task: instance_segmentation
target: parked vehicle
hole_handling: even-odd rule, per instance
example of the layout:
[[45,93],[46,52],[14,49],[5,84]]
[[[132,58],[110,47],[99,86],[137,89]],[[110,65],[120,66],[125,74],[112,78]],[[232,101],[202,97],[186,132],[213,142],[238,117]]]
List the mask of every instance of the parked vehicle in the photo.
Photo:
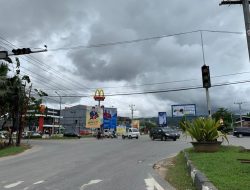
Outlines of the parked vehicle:
[[7,139],[8,137],[8,131],[0,131],[0,139]]
[[163,140],[172,139],[175,141],[180,138],[180,135],[178,131],[174,129],[165,127],[156,127],[151,130],[149,135],[152,140],[159,139]]
[[233,135],[237,137],[250,136],[250,127],[236,127],[233,132]]
[[36,132],[32,131],[26,131],[22,133],[22,137],[27,139],[30,138],[41,138],[42,136],[42,135]]
[[138,139],[140,135],[139,130],[136,128],[129,128],[126,132],[122,134],[122,138],[125,139],[126,138],[130,139],[134,138]]
[[64,137],[76,137],[80,139],[81,137],[78,133],[74,132],[66,132],[65,134],[64,132]]
[[110,138],[112,133],[111,132],[110,130],[106,129],[104,129],[103,133],[104,137]]

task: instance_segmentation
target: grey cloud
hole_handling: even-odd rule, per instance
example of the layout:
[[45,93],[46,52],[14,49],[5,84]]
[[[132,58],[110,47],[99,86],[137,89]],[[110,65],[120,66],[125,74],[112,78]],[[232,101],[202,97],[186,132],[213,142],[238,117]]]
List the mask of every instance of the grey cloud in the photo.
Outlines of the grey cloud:
[[[242,15],[242,6],[219,6],[219,1],[215,0],[205,1],[198,1],[194,0],[188,1],[183,0],[167,1],[163,0],[157,1],[146,0],[142,1],[131,0],[125,1],[109,0],[105,1],[95,0],[72,0],[64,1],[56,0],[52,1],[46,0],[41,1],[37,0],[7,1],[1,0],[2,10],[0,14],[1,28],[1,36],[6,37],[9,41],[14,42],[19,46],[41,47],[45,43],[50,48],[67,47],[127,40],[159,35],[170,34],[200,29],[244,31],[244,23]],[[200,68],[203,64],[200,37],[199,33],[193,33],[174,37],[131,44],[98,48],[73,50],[62,52],[49,52],[37,57],[60,71],[60,76],[84,85],[74,85],[70,82],[53,76],[53,72],[44,73],[35,66],[26,65],[35,73],[42,73],[49,86],[56,80],[59,88],[67,88],[75,90],[61,90],[65,94],[90,93],[90,90],[79,89],[84,86],[113,86],[151,83],[165,81],[183,80],[193,78],[198,80],[160,85],[110,89],[106,92],[126,92],[176,88],[201,85],[201,75]],[[245,39],[245,35],[232,35],[203,32],[204,39],[205,61],[210,67],[212,75],[218,75],[245,71],[249,71],[249,65]],[[126,98],[131,102],[136,101],[140,114],[145,114],[148,109],[162,109],[165,103],[169,108],[170,104],[187,103],[197,103],[197,110],[201,113],[206,113],[205,94],[203,89],[179,92],[141,96],[144,101],[140,101],[135,97]],[[233,95],[238,93],[239,89],[235,87],[211,88],[211,97],[213,109],[219,106],[229,106],[234,99]],[[245,75],[212,79],[213,84],[228,81],[243,80],[250,77]],[[247,99],[248,90],[247,86],[243,86],[237,98]],[[80,99],[66,99],[67,103],[77,103]],[[34,79],[37,85],[42,82]]]

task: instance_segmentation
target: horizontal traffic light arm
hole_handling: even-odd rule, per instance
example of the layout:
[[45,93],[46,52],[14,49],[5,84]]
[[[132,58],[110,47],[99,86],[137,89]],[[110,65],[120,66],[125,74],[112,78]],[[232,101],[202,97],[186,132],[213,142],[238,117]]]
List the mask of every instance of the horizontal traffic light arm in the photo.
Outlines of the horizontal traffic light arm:
[[13,56],[22,55],[34,53],[46,52],[47,51],[47,47],[46,49],[38,50],[32,50],[29,48],[21,48],[17,49],[14,49],[12,50],[12,54],[9,54],[9,56]]

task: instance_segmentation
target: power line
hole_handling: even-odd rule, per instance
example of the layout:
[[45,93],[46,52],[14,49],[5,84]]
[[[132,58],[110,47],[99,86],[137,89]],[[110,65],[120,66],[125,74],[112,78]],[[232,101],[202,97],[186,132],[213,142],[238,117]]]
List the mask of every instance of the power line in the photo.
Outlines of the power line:
[[192,30],[194,31],[183,32],[171,34],[165,35],[156,36],[143,38],[140,38],[132,40],[127,40],[114,42],[100,43],[98,44],[82,45],[70,47],[64,47],[52,49],[48,49],[48,51],[57,51],[72,50],[86,48],[97,48],[102,47],[119,45],[126,44],[136,43],[144,41],[155,40],[159,39],[164,38],[170,37],[183,35],[200,32],[206,32],[219,33],[236,34],[244,34],[241,32],[227,31],[209,30]]
[[[28,59],[26,59],[22,57],[19,58],[23,60],[24,60],[30,63],[35,66],[37,66],[43,70],[44,71],[50,74],[51,74],[49,71],[43,68],[39,65],[37,65],[32,62]],[[41,78],[44,78],[45,76],[35,73],[35,72],[28,69],[22,66],[20,66],[20,68],[25,69],[25,70],[30,72],[32,76],[33,75],[34,75],[34,74],[40,77],[39,80],[40,82]],[[69,89],[62,84],[64,83],[58,82],[57,83],[53,81],[51,82],[57,85],[56,86],[57,88],[59,84],[60,86],[64,87],[64,90],[68,90],[71,91],[73,90]],[[55,76],[54,77],[62,79],[60,81],[64,79],[61,77],[55,77],[57,76],[52,75],[52,77]],[[45,81],[45,83],[48,83],[48,81]],[[6,49],[10,50],[10,48],[8,48]],[[35,78],[34,76],[32,77]],[[29,58],[28,56],[27,58]],[[51,73],[53,74],[55,73]]]
[[[151,94],[162,93],[173,92],[184,91],[197,89],[201,89],[204,87],[200,86],[195,86],[191,87],[185,87],[173,89],[159,90],[152,91],[134,92],[126,93],[122,93],[106,94],[105,96],[109,97],[114,96],[123,96],[136,95]],[[247,81],[240,81],[224,83],[212,85],[211,87],[217,87],[231,85],[240,84],[249,83],[250,81],[250,80],[245,80]],[[64,97],[92,97],[89,95],[67,95],[65,96],[61,96]],[[59,97],[57,96],[48,96],[51,97]]]
[[[60,74],[63,75],[60,71],[56,70],[52,67],[39,60],[32,56],[28,56],[26,55],[27,58],[39,64],[39,65],[36,64],[31,62],[26,59],[22,58],[25,60],[31,63],[32,64],[37,66],[46,72],[52,71],[56,72],[52,74],[56,75],[58,75],[54,77],[56,77],[62,79],[60,80],[65,80],[65,79],[69,81],[69,82],[75,86],[76,84],[80,86],[77,87],[83,87],[87,89],[88,90],[89,90],[88,87],[85,86],[76,81],[71,80],[73,79],[69,79],[66,77],[62,78],[60,75]],[[0,36],[0,38],[1,40],[6,42],[11,45],[7,45],[11,48],[18,48],[18,47],[9,41]],[[7,44],[5,43],[1,42],[4,44]],[[45,68],[45,69],[43,68],[44,66]]]
[[[124,88],[136,87],[147,86],[157,85],[168,84],[183,82],[194,81],[201,80],[198,78],[189,78],[191,79],[175,80],[171,81],[167,81],[151,83],[134,84],[130,85],[118,86],[114,86],[100,87],[88,88],[91,89],[99,89],[99,88],[103,89],[107,89]],[[250,72],[250,71],[246,71],[244,72],[240,72],[227,74],[211,76],[211,78],[219,78],[228,76],[232,76],[245,74],[249,74]],[[50,90],[64,90],[62,89],[56,88],[58,89],[47,89]],[[74,89],[69,89],[72,90],[76,90]],[[82,88],[77,88],[80,89]]]

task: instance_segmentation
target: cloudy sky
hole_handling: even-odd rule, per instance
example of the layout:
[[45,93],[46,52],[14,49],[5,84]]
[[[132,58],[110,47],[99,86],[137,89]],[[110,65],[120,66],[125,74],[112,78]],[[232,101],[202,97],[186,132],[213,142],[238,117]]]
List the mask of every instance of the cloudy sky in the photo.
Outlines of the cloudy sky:
[[[73,98],[62,97],[63,107],[80,104],[93,105],[97,104],[92,97],[96,88],[101,88],[108,94],[129,93],[175,89],[202,86],[201,67],[203,63],[200,32],[195,32],[179,35],[171,35],[200,30],[242,32],[238,34],[232,34],[203,31],[205,63],[210,66],[212,85],[232,82],[249,80],[250,68],[244,26],[242,6],[238,5],[226,6],[219,6],[220,0],[203,1],[199,0],[139,0],[36,0],[0,0],[1,4],[0,21],[1,25],[0,36],[0,48],[9,50],[14,49],[13,44],[17,47],[29,47],[33,50],[38,50],[46,44],[48,48],[48,52],[33,54],[29,56],[19,56],[22,65],[21,73],[30,75],[34,87],[43,90],[52,96],[56,96],[55,91],[62,96],[72,95],[78,96]],[[136,105],[135,117],[142,117],[157,116],[158,111],[165,111],[171,116],[171,104],[197,104],[197,114],[206,114],[206,98],[204,89],[128,96],[107,96],[103,104],[108,107],[114,106],[118,108],[118,114],[124,116],[130,116],[130,104]],[[220,107],[224,107],[237,113],[239,108],[233,102],[245,102],[242,106],[244,112],[249,112],[249,83],[210,88],[212,111]],[[93,45],[128,41],[159,36],[162,38],[125,44],[120,44],[98,47],[93,47]],[[59,97],[50,97],[43,100],[46,104],[55,108],[59,108]]]

